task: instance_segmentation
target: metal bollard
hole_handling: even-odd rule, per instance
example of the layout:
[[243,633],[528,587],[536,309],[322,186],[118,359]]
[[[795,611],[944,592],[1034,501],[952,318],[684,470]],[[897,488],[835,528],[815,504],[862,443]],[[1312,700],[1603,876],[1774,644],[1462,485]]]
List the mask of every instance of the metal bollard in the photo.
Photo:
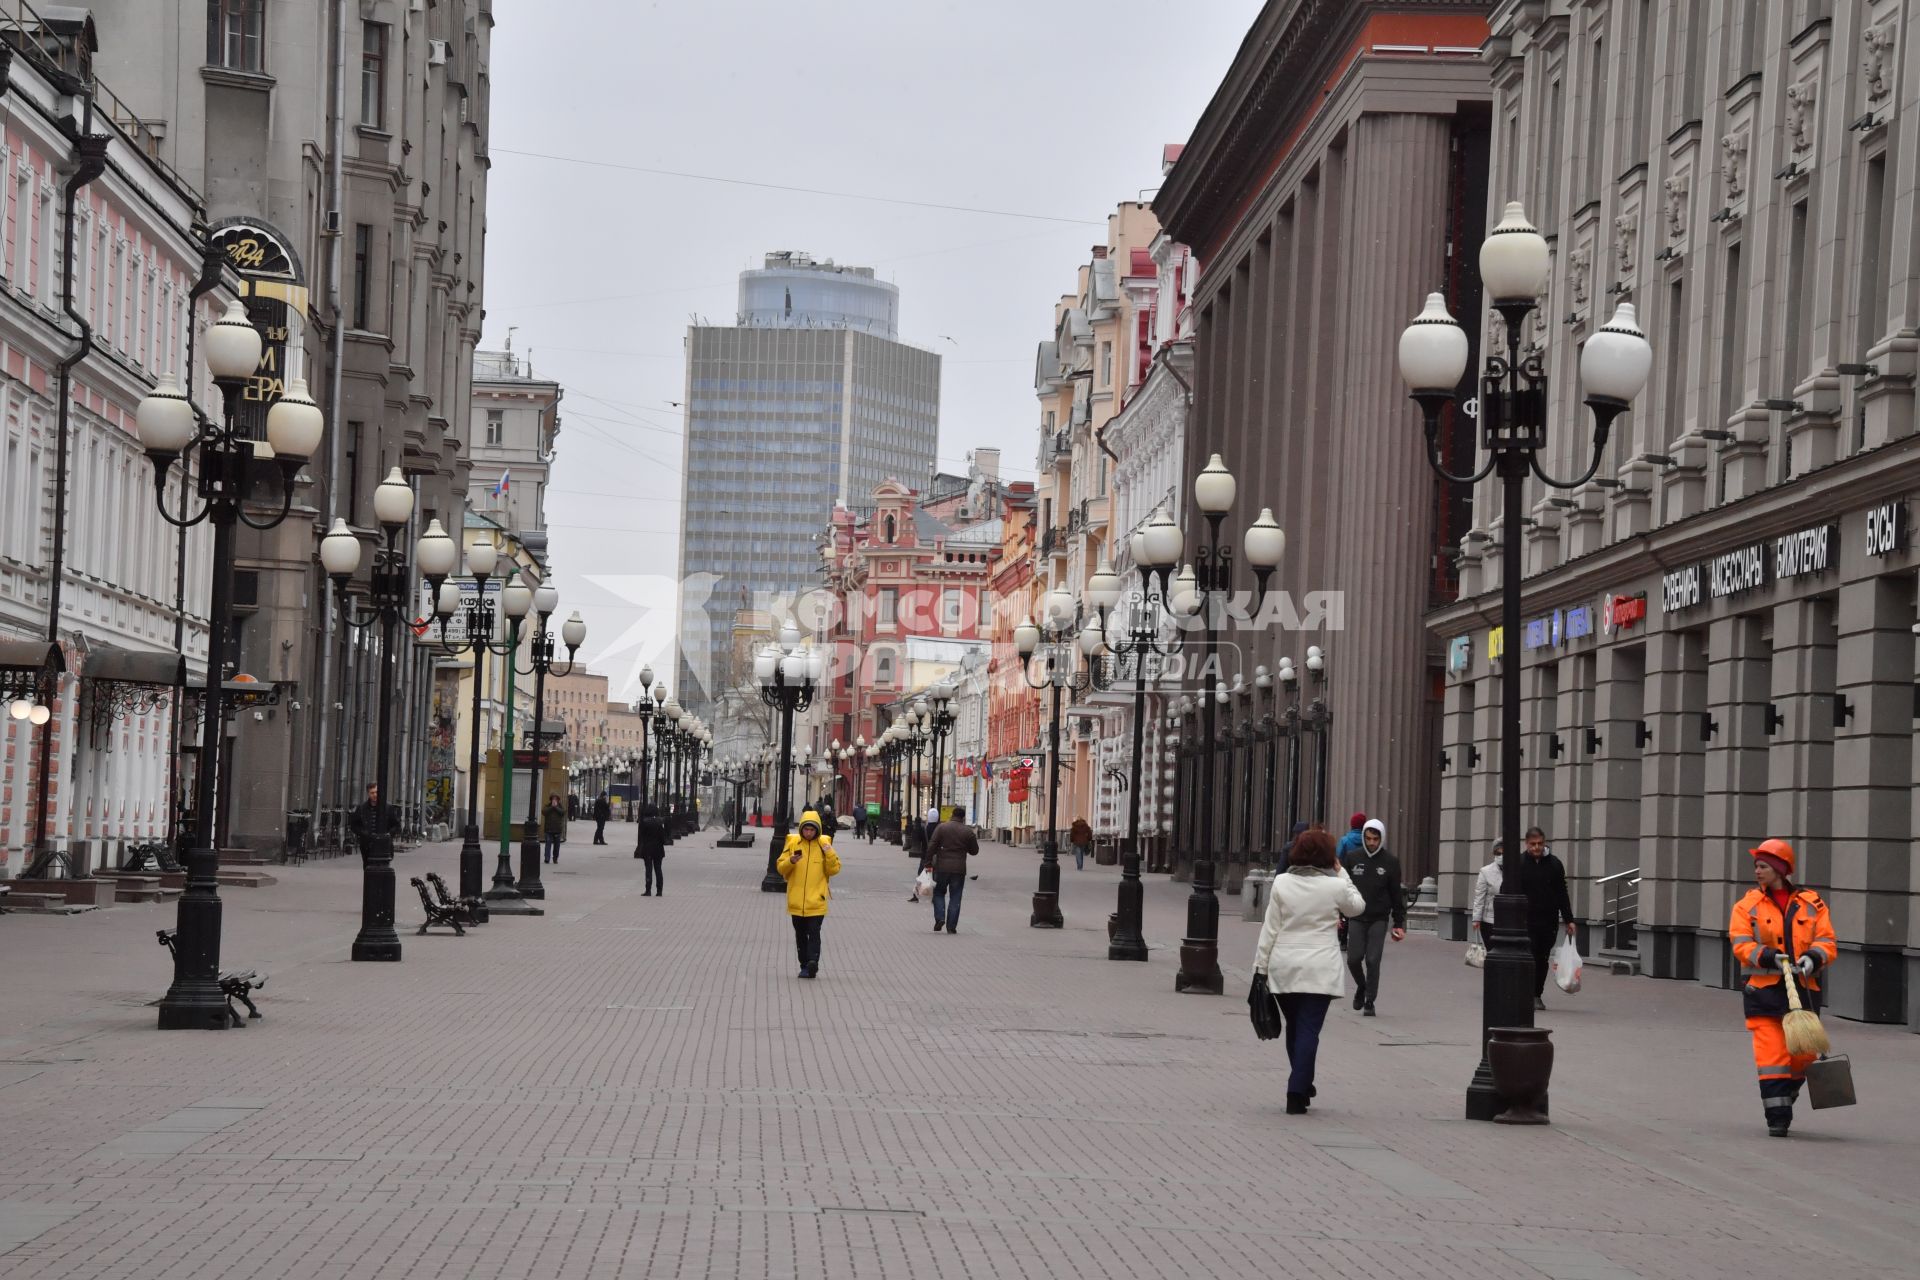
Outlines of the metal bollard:
[[1243,920],[1257,922],[1264,919],[1268,897],[1274,873],[1270,869],[1254,867],[1247,872],[1243,887]]

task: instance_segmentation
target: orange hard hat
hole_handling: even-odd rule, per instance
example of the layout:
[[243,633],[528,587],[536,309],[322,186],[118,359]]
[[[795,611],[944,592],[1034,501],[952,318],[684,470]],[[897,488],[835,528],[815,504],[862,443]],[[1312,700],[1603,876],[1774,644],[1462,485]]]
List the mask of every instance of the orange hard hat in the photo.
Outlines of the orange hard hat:
[[1793,848],[1787,841],[1775,838],[1769,838],[1756,847],[1750,850],[1750,854],[1757,860],[1764,858],[1784,864],[1783,874],[1791,875],[1795,867],[1795,856]]

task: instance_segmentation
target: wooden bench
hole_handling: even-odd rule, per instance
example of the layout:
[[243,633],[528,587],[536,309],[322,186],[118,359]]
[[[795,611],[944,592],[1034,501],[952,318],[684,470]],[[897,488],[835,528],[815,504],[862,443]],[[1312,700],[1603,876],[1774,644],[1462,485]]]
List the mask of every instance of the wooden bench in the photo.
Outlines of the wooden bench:
[[490,916],[483,899],[475,897],[456,897],[452,895],[443,879],[436,872],[427,872],[425,878],[434,891],[441,907],[458,912],[463,922],[470,925],[486,924]]
[[[266,977],[253,970],[234,970],[221,973],[218,979],[220,987],[228,1002],[227,1009],[233,1027],[243,1027],[246,1023],[232,1005],[236,999],[248,1009],[248,1018],[259,1019],[263,1016],[250,998],[250,992],[265,985]],[[176,930],[157,930],[158,941],[177,959]]]
[[419,877],[413,877],[410,882],[417,890],[426,917],[418,932],[424,935],[430,926],[439,925],[450,926],[457,936],[464,936],[465,931],[461,918],[461,909],[456,905],[452,907],[443,906],[436,902],[430,894],[426,882]]

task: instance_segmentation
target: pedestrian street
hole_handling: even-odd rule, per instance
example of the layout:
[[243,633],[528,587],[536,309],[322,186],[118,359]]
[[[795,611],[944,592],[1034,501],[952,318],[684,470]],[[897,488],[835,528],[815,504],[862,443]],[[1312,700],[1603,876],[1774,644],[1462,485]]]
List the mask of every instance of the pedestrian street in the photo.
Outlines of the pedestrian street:
[[[0,1277],[87,1277],[924,1277],[1421,1276],[1568,1280],[1809,1274],[1829,1279],[1910,1274],[1920,1074],[1905,1032],[1827,1019],[1838,1051],[1850,1053],[1864,1106],[1800,1116],[1789,1177],[1759,1123],[1734,994],[1590,969],[1585,989],[1539,1015],[1558,1047],[1550,1128],[1519,1129],[1461,1119],[1461,1084],[1472,1070],[1481,985],[1455,945],[1418,932],[1390,948],[1373,1020],[1338,1002],[1329,1016],[1312,1113],[1283,1114],[1284,1055],[1251,1035],[1243,998],[1256,928],[1222,897],[1223,997],[1173,993],[1188,887],[1154,876],[1146,887],[1147,964],[1105,959],[1118,869],[1062,870],[1063,930],[1029,928],[1034,852],[985,845],[955,935],[933,934],[900,849],[843,836],[817,981],[797,980],[782,897],[759,891],[766,849],[715,850],[710,833],[677,841],[665,857],[666,898],[644,898],[631,825],[612,825],[604,848],[577,834],[546,873],[546,915],[418,936],[419,909],[402,896],[403,966],[351,964],[360,882],[357,858],[275,868],[276,885],[226,894],[223,964],[265,969],[261,1019],[226,1035],[154,1035],[151,1008],[172,971],[152,932],[173,923],[170,903],[0,921],[0,953],[24,976],[0,994]],[[453,868],[456,844],[402,850],[399,877]]]

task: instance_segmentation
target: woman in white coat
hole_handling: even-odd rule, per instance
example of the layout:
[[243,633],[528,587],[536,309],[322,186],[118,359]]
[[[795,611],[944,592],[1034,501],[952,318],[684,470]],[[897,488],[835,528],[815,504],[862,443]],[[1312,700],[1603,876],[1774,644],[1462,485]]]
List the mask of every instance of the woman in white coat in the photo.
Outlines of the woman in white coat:
[[1491,930],[1494,923],[1494,899],[1500,892],[1503,881],[1502,858],[1504,854],[1504,842],[1496,842],[1493,847],[1490,861],[1482,867],[1478,873],[1470,904],[1470,942],[1485,947],[1490,943]]
[[1275,876],[1252,967],[1264,976],[1284,1018],[1284,1041],[1291,1069],[1287,1089],[1287,1114],[1304,1114],[1314,1093],[1315,1065],[1319,1038],[1330,1003],[1345,994],[1346,966],[1337,941],[1337,922],[1341,916],[1359,916],[1366,908],[1365,900],[1337,859],[1331,836],[1316,828],[1301,835],[1291,849],[1287,871]]

